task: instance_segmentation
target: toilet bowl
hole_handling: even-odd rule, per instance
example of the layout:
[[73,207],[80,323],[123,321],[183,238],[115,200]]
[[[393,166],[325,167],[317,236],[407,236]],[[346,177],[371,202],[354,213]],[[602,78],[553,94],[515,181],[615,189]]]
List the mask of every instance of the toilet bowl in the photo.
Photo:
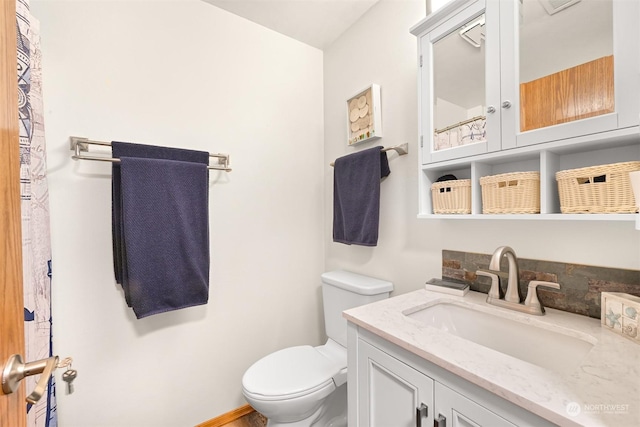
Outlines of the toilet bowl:
[[309,426],[323,414],[325,401],[337,388],[346,382],[346,368],[347,362],[346,349],[330,340],[322,347],[300,346],[283,349],[261,359],[248,369],[243,378],[243,394],[251,406],[270,420],[269,427],[276,420],[282,423],[291,423],[307,419],[308,423],[298,424],[302,426]]
[[249,404],[268,419],[267,427],[347,427],[346,395],[347,365],[346,334],[346,323],[341,314],[344,310],[388,297],[393,285],[389,282],[343,271],[336,271],[322,274],[322,281],[325,322],[328,338],[324,345],[316,347],[306,345],[287,348],[277,351],[262,358],[247,369],[242,380],[243,395]]

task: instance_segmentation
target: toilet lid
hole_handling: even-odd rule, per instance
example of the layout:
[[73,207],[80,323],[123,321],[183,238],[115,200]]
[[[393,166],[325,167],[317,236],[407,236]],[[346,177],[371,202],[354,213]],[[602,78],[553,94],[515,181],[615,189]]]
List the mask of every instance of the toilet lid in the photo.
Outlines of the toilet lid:
[[308,345],[287,348],[273,353],[259,360],[246,371],[242,380],[244,389],[253,395],[258,395],[273,399],[277,397],[290,398],[307,394],[323,388],[333,383],[332,377],[344,367],[324,356],[314,348]]

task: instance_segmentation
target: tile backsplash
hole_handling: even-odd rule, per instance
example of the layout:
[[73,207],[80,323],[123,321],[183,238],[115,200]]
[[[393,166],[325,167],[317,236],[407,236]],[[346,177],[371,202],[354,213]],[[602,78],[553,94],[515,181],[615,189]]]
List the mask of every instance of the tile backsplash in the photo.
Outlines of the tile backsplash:
[[[623,292],[640,297],[640,270],[632,270],[592,266],[559,262],[518,258],[521,294],[525,298],[528,284],[531,279],[561,283],[561,290],[538,288],[538,296],[544,306],[601,319],[601,292]],[[488,293],[490,282],[488,278],[476,275],[477,269],[487,269],[492,255],[443,250],[442,255],[442,277],[470,284],[471,290]],[[501,281],[506,287],[507,273],[507,261],[503,258]]]

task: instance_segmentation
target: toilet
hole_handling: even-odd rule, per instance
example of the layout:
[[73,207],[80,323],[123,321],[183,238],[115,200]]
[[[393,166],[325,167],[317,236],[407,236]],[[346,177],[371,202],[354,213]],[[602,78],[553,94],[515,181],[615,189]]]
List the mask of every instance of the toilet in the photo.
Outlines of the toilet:
[[265,356],[247,369],[242,380],[243,393],[248,403],[256,410],[268,419],[267,427],[347,427],[347,321],[341,316],[344,310],[387,298],[393,289],[393,283],[345,271],[332,271],[321,275],[325,327],[328,338],[324,345],[313,347],[308,345],[286,348]]

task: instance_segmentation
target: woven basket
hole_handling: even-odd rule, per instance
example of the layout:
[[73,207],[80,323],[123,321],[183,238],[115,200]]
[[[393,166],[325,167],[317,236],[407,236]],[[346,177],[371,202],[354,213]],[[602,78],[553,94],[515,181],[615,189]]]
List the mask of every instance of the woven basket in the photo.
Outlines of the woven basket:
[[638,212],[629,177],[629,172],[640,171],[640,161],[609,164],[562,171],[556,173],[562,213],[633,213]]
[[540,212],[540,176],[539,172],[516,172],[484,177],[480,178],[480,182],[482,189],[483,214],[528,214]]
[[431,187],[433,205],[433,210],[435,214],[471,214],[471,180],[467,179],[461,180],[452,180],[433,183]]

